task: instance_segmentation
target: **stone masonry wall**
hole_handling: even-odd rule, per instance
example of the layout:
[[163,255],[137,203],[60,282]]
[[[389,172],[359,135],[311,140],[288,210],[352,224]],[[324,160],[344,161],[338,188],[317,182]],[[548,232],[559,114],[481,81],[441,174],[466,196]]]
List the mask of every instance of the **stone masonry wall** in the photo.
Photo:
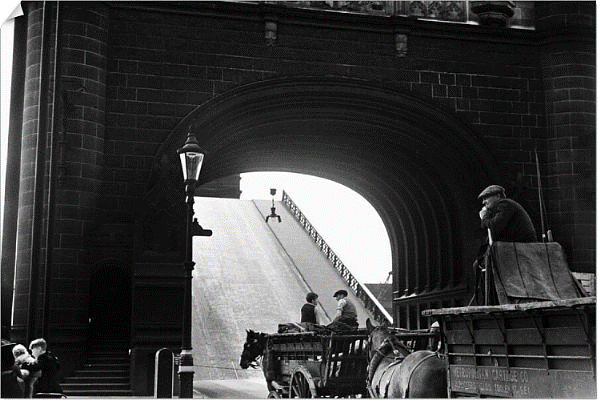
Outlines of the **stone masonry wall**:
[[[536,7],[539,29],[546,39],[542,48],[541,62],[546,100],[547,128],[547,159],[543,167],[547,175],[545,179],[549,226],[557,240],[565,247],[570,260],[570,267],[573,271],[594,273],[596,230],[595,192],[596,124],[596,60],[594,36],[595,22],[595,2],[537,2]],[[588,32],[588,40],[581,40],[581,32]]]
[[17,230],[17,242],[18,246],[16,259],[13,328],[20,336],[25,337],[28,318],[30,276],[32,268],[32,248],[33,244],[32,227],[34,219],[34,204],[37,144],[40,73],[40,63],[43,9],[31,6],[27,8],[27,38],[25,88],[23,123],[19,209],[20,217]]
[[[179,120],[201,103],[227,90],[250,82],[291,75],[336,75],[379,82],[426,99],[467,122],[484,138],[499,162],[508,195],[522,202],[531,213],[539,233],[541,228],[537,189],[537,173],[534,150],[538,151],[545,200],[557,241],[565,243],[567,251],[576,261],[575,270],[593,271],[589,231],[579,224],[578,235],[570,232],[575,220],[589,222],[594,210],[580,203],[589,203],[593,147],[587,134],[567,151],[555,135],[550,134],[551,141],[546,144],[547,124],[553,126],[555,117],[550,110],[546,121],[545,102],[565,94],[568,77],[575,81],[569,95],[585,102],[556,105],[573,111],[571,119],[583,120],[577,127],[593,131],[591,90],[593,70],[589,48],[583,52],[586,58],[573,60],[571,69],[552,82],[548,68],[540,69],[540,60],[553,56],[539,53],[537,32],[518,30],[497,31],[475,26],[452,26],[431,22],[396,21],[394,27],[388,27],[389,20],[375,17],[341,16],[335,20],[326,20],[317,12],[277,14],[277,7],[265,10],[252,6],[241,10],[224,10],[228,18],[204,16],[191,10],[174,13],[124,8],[117,6],[112,10],[109,34],[107,125],[107,177],[115,178],[104,193],[103,207],[113,211],[134,208],[137,197],[143,189],[154,152]],[[556,158],[570,158],[576,176],[585,175],[587,184],[574,189],[572,179],[558,179],[556,171],[567,167]],[[397,54],[394,31],[406,32],[407,38],[407,55]],[[276,40],[265,40],[265,20],[276,20]],[[578,195],[571,206],[565,204],[564,195],[575,191]],[[581,205],[583,210],[571,218],[567,216]],[[547,147],[559,147],[555,153],[546,154]],[[580,69],[586,69],[587,78],[580,78]],[[581,240],[578,250],[572,250],[573,244]]]
[[96,226],[102,210],[99,196],[103,179],[102,172],[104,161],[104,140],[106,61],[106,27],[107,23],[106,10],[97,3],[84,4],[71,3],[62,6],[63,32],[62,40],[63,48],[60,61],[63,121],[62,131],[62,150],[57,157],[60,161],[56,196],[54,269],[55,273],[55,302],[52,313],[58,323],[87,324],[87,309],[90,273],[86,253],[90,246],[85,237]]
[[[24,6],[28,23],[25,93],[22,142],[19,213],[13,327],[11,337],[20,342],[26,343],[37,337],[45,336],[55,350],[62,352],[61,366],[66,373],[76,364],[76,345],[85,340],[88,320],[89,266],[85,261],[87,245],[84,237],[97,221],[104,148],[104,90],[106,55],[106,17],[102,17],[102,10],[92,2],[81,8],[72,4],[56,3],[26,2]],[[56,22],[57,15],[60,21],[57,41]],[[59,79],[55,80],[55,68],[59,69]],[[57,42],[61,52],[55,52]]]
[[[259,80],[296,75],[334,75],[374,81],[422,97],[471,124],[488,143],[500,162],[508,193],[523,202],[536,216],[535,168],[533,150],[545,136],[544,96],[537,49],[532,31],[491,31],[475,26],[456,26],[431,22],[396,21],[394,28],[386,18],[342,15],[328,21],[318,12],[287,12],[274,18],[277,7],[265,11],[255,6],[237,6],[243,11],[225,10],[228,18],[205,17],[192,8],[175,13],[133,9],[116,4],[112,10],[109,38],[107,121],[107,173],[115,179],[104,194],[103,207],[112,212],[134,207],[147,178],[154,152],[177,122],[201,103],[234,87]],[[397,53],[394,33],[396,29],[406,33],[408,50],[404,57]],[[277,20],[276,39],[271,43],[265,39],[265,19]]]

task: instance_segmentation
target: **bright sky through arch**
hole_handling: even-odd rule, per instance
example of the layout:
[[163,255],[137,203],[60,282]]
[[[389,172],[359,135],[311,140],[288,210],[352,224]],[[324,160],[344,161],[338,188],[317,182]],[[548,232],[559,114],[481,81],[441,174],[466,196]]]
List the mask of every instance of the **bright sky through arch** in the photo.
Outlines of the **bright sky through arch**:
[[382,220],[371,204],[356,192],[338,183],[326,179],[302,174],[279,172],[254,172],[241,174],[241,200],[260,199],[271,200],[270,189],[276,188],[275,201],[281,201],[282,189],[286,191],[304,214],[351,272],[361,283],[385,283],[391,268],[391,248],[388,236]]

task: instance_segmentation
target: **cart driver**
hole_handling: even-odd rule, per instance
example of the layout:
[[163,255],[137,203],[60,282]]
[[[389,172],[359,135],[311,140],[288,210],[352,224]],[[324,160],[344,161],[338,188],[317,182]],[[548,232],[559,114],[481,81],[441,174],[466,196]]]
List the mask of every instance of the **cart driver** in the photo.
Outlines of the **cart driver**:
[[506,197],[504,188],[497,185],[490,185],[478,196],[478,200],[482,202],[483,206],[479,214],[481,221],[481,227],[484,229],[490,229],[493,241],[514,242],[536,242],[537,240],[532,220],[526,210],[517,202]]
[[351,301],[347,299],[348,293],[346,290],[342,289],[335,292],[333,296],[337,301],[336,314],[332,321],[327,327],[334,330],[354,329],[358,327],[357,312],[355,305]]
[[[504,187],[497,185],[491,185],[486,188],[479,194],[478,199],[483,204],[482,208],[479,212],[479,216],[481,220],[481,228],[488,229],[488,234],[491,234],[491,240],[495,241],[512,242],[536,242],[537,240],[532,220],[530,216],[523,206],[516,201],[506,197]],[[477,282],[481,279],[477,277],[484,266],[484,261],[488,245],[491,243],[488,237],[485,242],[481,247],[473,264]]]

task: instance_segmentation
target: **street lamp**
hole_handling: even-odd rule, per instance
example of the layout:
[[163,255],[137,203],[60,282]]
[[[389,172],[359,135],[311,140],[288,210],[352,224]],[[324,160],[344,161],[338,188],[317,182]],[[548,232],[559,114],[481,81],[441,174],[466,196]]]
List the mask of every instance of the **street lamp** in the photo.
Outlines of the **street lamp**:
[[184,179],[187,207],[185,260],[183,264],[185,276],[185,285],[183,307],[184,308],[183,317],[181,349],[181,357],[179,370],[180,386],[180,398],[193,398],[193,388],[194,366],[192,353],[191,334],[192,312],[192,272],[195,264],[192,260],[192,243],[193,229],[194,225],[192,221],[194,213],[193,209],[195,188],[198,181],[205,153],[199,145],[196,138],[190,128],[187,139],[183,147],[178,150],[181,161]]

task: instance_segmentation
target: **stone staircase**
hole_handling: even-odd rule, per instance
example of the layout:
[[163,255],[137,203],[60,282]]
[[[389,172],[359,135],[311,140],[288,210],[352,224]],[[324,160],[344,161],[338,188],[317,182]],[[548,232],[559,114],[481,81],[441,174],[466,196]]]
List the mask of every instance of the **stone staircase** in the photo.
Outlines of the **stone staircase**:
[[77,370],[61,384],[64,394],[68,397],[131,397],[132,393],[130,385],[129,356],[129,342],[123,337],[99,336],[91,343],[88,358],[81,368]]

